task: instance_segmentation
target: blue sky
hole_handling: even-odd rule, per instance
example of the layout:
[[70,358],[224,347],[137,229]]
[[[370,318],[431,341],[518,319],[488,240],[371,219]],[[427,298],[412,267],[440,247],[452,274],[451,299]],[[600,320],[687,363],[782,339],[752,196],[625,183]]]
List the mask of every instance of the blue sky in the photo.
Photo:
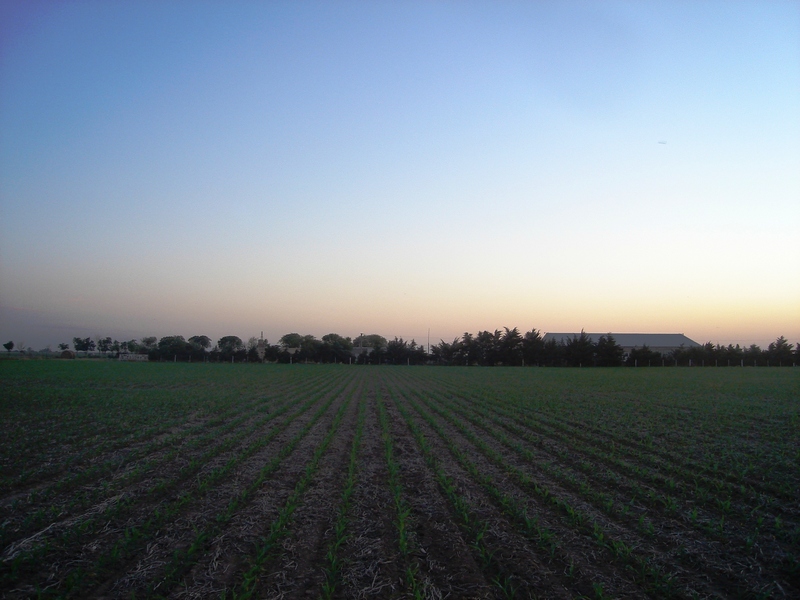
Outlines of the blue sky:
[[261,330],[272,340],[289,331],[314,334],[375,332],[390,337],[450,339],[463,332],[517,325],[520,329],[682,332],[701,342],[766,343],[781,334],[800,342],[800,268],[795,247],[800,216],[800,2],[446,3],[5,2],[0,8],[0,335],[38,348],[80,336],[257,335]]

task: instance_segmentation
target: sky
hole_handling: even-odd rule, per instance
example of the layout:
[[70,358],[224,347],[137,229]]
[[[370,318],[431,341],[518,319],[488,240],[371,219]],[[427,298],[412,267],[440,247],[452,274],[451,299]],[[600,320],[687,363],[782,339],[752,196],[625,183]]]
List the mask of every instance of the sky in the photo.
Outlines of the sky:
[[37,349],[82,337],[103,337],[264,335],[273,343],[284,333],[358,335],[363,332],[431,342],[506,326],[522,330],[683,333],[698,342],[766,345],[780,335],[800,343],[800,1],[463,2],[5,1],[0,4],[0,338]]

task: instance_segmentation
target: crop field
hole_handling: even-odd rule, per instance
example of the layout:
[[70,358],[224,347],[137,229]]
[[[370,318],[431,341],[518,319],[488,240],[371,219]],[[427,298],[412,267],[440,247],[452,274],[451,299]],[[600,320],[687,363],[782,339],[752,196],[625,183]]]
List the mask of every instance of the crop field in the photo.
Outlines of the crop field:
[[4,598],[672,598],[800,598],[800,368],[545,369],[123,363],[92,361],[7,361],[0,362],[0,595]]

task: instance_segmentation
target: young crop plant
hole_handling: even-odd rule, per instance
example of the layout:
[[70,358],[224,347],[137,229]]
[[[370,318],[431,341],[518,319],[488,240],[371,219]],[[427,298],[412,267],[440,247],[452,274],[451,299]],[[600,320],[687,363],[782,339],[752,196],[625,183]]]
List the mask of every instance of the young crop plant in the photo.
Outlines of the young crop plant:
[[[336,599],[357,594],[365,584],[375,596],[417,598],[503,597],[794,598],[800,589],[800,405],[798,369],[689,369],[421,368],[332,365],[129,364],[110,361],[7,361],[0,365],[0,409],[7,424],[0,446],[0,596],[57,598],[112,597],[208,597],[210,589],[245,594],[243,575],[262,560],[252,596],[285,595]],[[321,459],[317,453],[349,394],[349,406]],[[259,559],[256,551],[270,536],[273,543]],[[357,518],[379,519],[373,528],[354,522]],[[396,558],[391,566],[381,563],[387,552]]]
[[[171,450],[155,457],[147,458],[122,475],[93,488],[90,492],[82,492],[74,495],[67,506],[67,512],[71,513],[84,508],[104,497],[109,498],[115,493],[140,480],[148,473],[156,472],[160,466],[167,464],[178,456],[192,450],[212,444],[201,456],[182,469],[177,479],[173,480],[172,486],[188,477],[210,458],[235,445],[240,440],[272,418],[268,416],[253,420],[256,415],[266,413],[275,408],[273,404],[263,401],[254,411],[247,412],[225,423],[221,418],[214,420],[224,424],[199,435],[203,430],[208,429],[214,423],[203,423],[173,435],[160,442],[155,442],[138,452],[130,453],[134,457],[126,459],[125,463],[132,463],[139,456],[145,456],[163,447],[172,446]],[[63,492],[68,487],[73,487],[79,483],[79,479],[89,479],[77,475],[60,481],[40,492],[39,501]],[[18,539],[42,523],[47,516],[38,512],[31,514],[22,526],[13,531],[13,535]],[[3,528],[0,538],[0,544],[7,544],[13,541],[12,535]],[[238,430],[237,435],[214,446],[214,441],[234,430]],[[53,505],[52,509],[62,515],[65,507]],[[160,490],[166,490],[169,482],[162,480]],[[100,465],[93,470],[103,469],[106,465]],[[246,428],[241,428],[241,424],[250,422]],[[230,414],[235,411],[231,407]],[[117,468],[123,468],[121,463]]]
[[348,396],[337,412],[327,434],[315,450],[300,479],[275,520],[271,523],[269,532],[258,548],[255,555],[251,560],[250,567],[244,574],[241,584],[233,590],[232,597],[239,599],[250,599],[257,592],[259,577],[266,562],[271,558],[279,543],[287,533],[288,527],[291,522],[292,516],[302,501],[302,497],[308,488],[319,467],[319,462],[336,434],[352,397]]
[[[733,470],[724,468],[719,455],[715,454],[705,463],[687,457],[686,453],[679,454],[664,449],[663,445],[643,444],[632,440],[624,432],[614,433],[578,422],[564,422],[543,418],[539,415],[537,419],[540,426],[544,420],[551,426],[562,431],[569,437],[583,440],[595,447],[620,449],[625,447],[625,453],[638,463],[648,465],[659,473],[659,484],[672,491],[681,486],[681,482],[689,483],[696,482],[700,478],[719,493],[726,489],[729,493],[739,494],[745,499],[755,497],[757,491],[767,493],[783,499],[789,500],[794,498],[794,489],[790,490],[762,479],[750,481],[746,487],[741,477]],[[738,461],[724,444],[719,451],[730,460]],[[522,410],[516,409],[517,414],[525,418]],[[747,454],[740,460],[749,460]]]
[[454,481],[446,474],[421,430],[415,425],[411,416],[390,390],[390,397],[403,418],[422,452],[424,460],[433,473],[438,485],[449,502],[452,510],[461,529],[466,535],[470,545],[475,551],[487,580],[493,582],[498,590],[505,597],[512,598],[516,592],[516,587],[513,583],[514,579],[507,569],[498,561],[496,555],[486,544],[485,535],[488,525],[478,517],[460,494]]
[[[513,404],[495,392],[493,397],[471,401],[470,409],[485,416],[491,411],[496,415],[492,423],[534,444],[533,436],[525,438],[515,426],[522,422],[535,428],[537,432],[546,431],[570,453],[577,451],[578,456],[590,453],[600,461],[611,459],[608,463],[617,471],[632,475],[632,480],[623,478],[622,485],[611,483],[615,478],[600,478],[602,467],[593,473],[584,471],[591,481],[608,481],[606,489],[631,490],[635,503],[632,518],[637,518],[643,504],[648,507],[649,518],[639,529],[644,536],[650,528],[654,544],[670,547],[669,552],[677,556],[697,573],[702,573],[704,564],[708,564],[705,553],[679,553],[678,540],[663,535],[665,520],[672,521],[672,528],[685,523],[693,529],[689,534],[698,541],[709,538],[745,552],[748,547],[749,532],[756,529],[755,520],[750,514],[754,508],[760,508],[768,517],[761,522],[770,533],[771,543],[762,543],[759,547],[762,565],[775,563],[784,548],[793,543],[791,536],[774,529],[773,516],[788,516],[787,509],[796,505],[796,499],[790,503],[784,498],[767,494],[757,486],[726,479],[725,464],[719,466],[720,477],[712,480],[707,476],[694,477],[675,469],[675,464],[665,458],[657,459],[652,468],[643,468],[635,462],[642,460],[642,464],[654,457],[645,455],[643,449],[619,452],[614,450],[625,446],[617,439],[579,442],[584,432],[597,430],[597,422],[604,423],[595,406],[603,404],[592,397],[584,405],[592,408],[581,415],[563,413],[558,416],[566,421],[571,418],[573,435],[568,435],[566,429],[560,434],[541,425],[541,412],[549,412],[532,408],[532,404],[517,403],[513,412],[509,408]],[[652,446],[656,450],[664,449],[674,453],[675,441],[680,444],[683,422],[676,421],[658,429],[651,428],[652,439],[660,441]],[[614,413],[602,429],[610,434],[635,441],[645,437],[625,429],[629,425],[616,426],[614,422],[618,415]],[[758,589],[757,585],[747,582],[749,576],[744,572],[744,577],[736,582],[726,580],[724,587],[729,590]],[[458,404],[466,405],[462,398],[476,398],[475,388],[463,388],[446,397]],[[632,421],[630,427],[640,429],[649,425],[656,418],[652,413],[642,412],[645,419]],[[766,430],[766,437],[754,434],[745,438],[765,448],[764,440],[770,439],[770,430]],[[605,502],[596,502],[602,497],[596,491],[591,497],[594,505],[606,512]],[[536,468],[543,468],[550,463],[537,452]],[[635,406],[650,411],[651,403],[637,398]],[[583,471],[579,460],[574,459],[569,464],[577,470]],[[695,510],[695,523],[686,517],[691,509]],[[767,470],[761,474],[762,480],[769,484],[770,480]],[[640,486],[636,480],[652,482],[652,487]],[[558,455],[564,462],[570,457],[567,453]],[[619,460],[622,456],[627,463],[622,470]],[[686,451],[686,455],[693,459],[698,453]],[[601,447],[606,449],[605,455],[594,452]],[[575,405],[571,400],[562,404],[571,408]],[[678,507],[678,511],[666,510],[670,505]],[[724,447],[730,440],[726,437],[720,444]],[[796,464],[794,470],[788,469],[785,473],[796,473]],[[788,439],[797,439],[797,434],[791,434]],[[701,486],[698,491],[694,486],[696,481]],[[787,481],[787,477],[783,474],[780,481]],[[629,517],[621,512],[618,518]],[[723,558],[715,555],[714,562]],[[706,494],[705,498],[698,498],[699,494]],[[616,501],[611,510],[620,505]],[[569,483],[570,478],[559,480]],[[730,507],[724,502],[731,499]],[[768,406],[762,403],[753,406]],[[434,393],[427,397],[437,397]]]
[[[64,501],[51,505],[62,517],[86,508],[102,498],[110,498],[120,490],[137,482],[150,473],[154,473],[180,455],[204,447],[234,430],[241,434],[254,430],[264,419],[253,421],[254,417],[274,410],[276,398],[278,407],[287,401],[286,395],[280,393],[281,388],[268,395],[259,394],[242,401],[237,393],[229,393],[215,403],[220,410],[190,427],[183,427],[177,432],[148,442],[117,458],[92,465],[85,469],[69,474],[44,488],[33,492],[14,505],[14,513],[62,497]],[[0,529],[0,545],[7,545],[30,534],[43,524],[43,520],[34,517],[44,515],[41,511],[31,512],[19,526],[13,526],[13,520],[6,521]],[[164,428],[170,428],[178,419],[174,422],[164,422]],[[113,477],[104,481],[99,478],[108,474]],[[239,429],[243,423],[248,423],[247,429]],[[98,483],[87,488],[86,484],[94,481]],[[134,465],[132,469],[124,470],[127,465]],[[76,490],[70,498],[69,494],[71,490]]]
[[[216,515],[204,529],[195,531],[195,538],[188,550],[175,552],[172,559],[165,569],[165,575],[157,585],[169,590],[180,578],[197,558],[199,551],[204,549],[205,541],[214,538],[233,517],[235,513],[249,502],[253,495],[293,452],[300,443],[328,409],[333,402],[337,394],[333,394],[316,412],[310,421],[287,442],[282,446],[280,450],[259,472],[256,478],[247,487],[231,498],[224,510]],[[349,401],[349,397],[334,418],[334,424],[337,426]]]
[[[180,417],[176,416],[126,436],[119,436],[113,441],[106,441],[88,448],[89,439],[97,436],[97,431],[91,428],[82,435],[77,435],[72,439],[60,440],[65,444],[88,445],[77,453],[66,455],[62,462],[55,462],[32,469],[30,463],[23,467],[15,478],[4,477],[0,487],[7,489],[14,489],[46,479],[50,476],[67,473],[61,485],[63,489],[70,489],[94,480],[99,477],[112,473],[142,454],[142,451],[122,459],[116,457],[100,462],[94,460],[105,454],[113,455],[116,450],[156,438],[180,424]],[[114,432],[103,432],[103,438],[115,438]],[[163,442],[151,442],[150,447],[161,447]],[[80,468],[88,464],[92,465],[87,468]],[[47,456],[43,451],[41,456]],[[23,457],[24,453],[17,456]]]
[[[110,572],[119,569],[120,565],[131,557],[162,527],[173,520],[190,505],[199,501],[218,482],[231,473],[234,468],[269,443],[295,420],[311,408],[326,393],[322,390],[298,408],[284,421],[271,430],[266,436],[259,437],[243,450],[199,479],[194,489],[185,489],[174,499],[158,506],[146,521],[136,526],[126,528],[125,533],[106,553],[98,557],[93,565],[77,569],[81,585],[80,592],[88,590]],[[97,524],[106,523],[113,518],[120,519],[123,509],[130,508],[139,499],[133,497],[118,503],[103,514],[93,519],[93,532]],[[176,553],[167,569],[169,579],[181,571],[194,557],[185,551]],[[308,424],[301,433],[306,433],[328,408],[344,384],[316,411],[312,419],[312,424]],[[33,566],[44,557],[39,548],[24,553],[22,560],[24,564]],[[77,544],[86,535],[69,529],[58,538],[65,543]],[[275,418],[290,408],[287,404],[283,409],[270,414],[269,418]],[[289,444],[283,448],[279,456],[283,458],[294,445]],[[151,488],[149,494],[158,494],[159,484]],[[244,498],[236,497],[230,503],[235,504]]]
[[[644,469],[623,459],[613,457],[589,445],[579,445],[580,452],[591,455],[602,463],[612,465],[624,472],[675,493],[687,503],[699,504],[711,512],[723,509],[722,516],[734,517],[746,527],[749,520],[746,511],[746,504],[733,508],[730,502],[720,502],[712,501],[721,490],[732,489],[723,482],[717,482],[716,493],[700,486],[695,476],[693,489],[659,473]],[[531,427],[537,426],[526,415],[515,415],[499,406],[493,405],[488,409],[473,404],[464,409],[484,416],[497,426],[538,447],[542,447],[540,439],[528,430],[520,428],[519,424]],[[622,486],[619,481],[613,486],[619,489],[626,489],[634,498],[659,511],[664,511],[672,517],[677,517],[681,511],[676,496],[668,495],[653,488],[644,488],[633,478]],[[559,469],[553,469],[550,463],[535,460],[536,465],[553,476],[567,481],[572,487],[590,495],[594,504],[612,516],[616,516],[607,508],[608,500],[584,487]],[[509,442],[505,436],[497,431],[486,427],[482,422],[466,415],[467,419],[475,425],[485,429],[494,437],[517,452],[525,456],[526,460],[534,461],[529,451],[522,450],[519,443]],[[557,453],[563,461],[574,465],[592,478],[599,478],[600,474],[595,470],[587,469],[578,461],[574,461],[566,450],[561,450]],[[691,519],[690,524],[698,531],[713,533],[716,538],[725,534],[717,527],[715,528]],[[740,494],[756,498],[757,494],[751,490],[739,490]],[[489,410],[513,419],[513,423],[492,415]],[[776,531],[778,537],[787,541],[786,536]],[[651,531],[643,530],[646,535],[653,535]]]
[[366,402],[362,400],[359,405],[357,425],[350,452],[347,477],[340,503],[336,521],[333,530],[333,538],[329,544],[326,555],[324,568],[325,578],[322,589],[322,599],[327,600],[332,599],[341,582],[341,576],[342,566],[339,554],[340,549],[347,539],[347,533],[353,494],[357,477],[358,456],[362,438],[366,412]]
[[[599,524],[590,519],[584,512],[572,506],[566,501],[551,494],[544,494],[541,486],[524,473],[507,462],[504,458],[471,432],[446,411],[423,399],[424,403],[431,409],[453,425],[488,458],[514,478],[522,488],[533,491],[567,516],[572,524],[591,538],[603,549],[610,550],[616,540],[612,540]],[[454,442],[444,431],[439,423],[415,403],[411,402],[412,406],[440,437],[454,456],[470,474],[490,495],[497,503],[499,507],[518,523],[525,523],[523,508],[496,487],[489,476],[483,474],[464,454]],[[637,579],[640,584],[653,591],[672,589],[672,578],[654,563],[639,556],[628,553],[619,554],[611,551],[612,558],[627,566],[638,567],[647,576]]]
[[[659,512],[664,512],[671,518],[676,518],[681,514],[688,514],[688,522],[696,531],[708,534],[726,543],[731,539],[730,535],[739,535],[737,526],[730,530],[725,528],[724,524],[736,522],[746,529],[751,528],[750,512],[753,505],[761,506],[765,498],[753,489],[726,483],[719,480],[713,481],[714,490],[702,486],[700,481],[710,481],[705,477],[692,475],[691,485],[681,483],[658,472],[654,472],[622,459],[611,457],[589,446],[583,446],[580,451],[596,457],[600,461],[613,465],[621,470],[629,473],[634,477],[623,484],[617,483],[617,489],[626,489],[634,498]],[[501,422],[501,426],[524,439],[528,439],[526,432],[509,423]],[[643,487],[635,478],[651,483],[655,488]],[[709,514],[701,520],[699,517],[698,507],[702,508]],[[785,541],[790,541],[778,531],[773,531],[777,537]],[[740,498],[742,502],[734,502],[733,496]],[[652,535],[652,531],[642,530],[645,534]],[[720,497],[727,489],[728,497]],[[776,506],[773,510],[780,512],[781,508]],[[678,503],[678,497],[683,500],[682,505]],[[718,526],[710,525],[712,519]],[[692,506],[691,511],[685,506]]]
[[[242,439],[252,431],[284,413],[289,407],[285,406],[253,423],[250,427],[240,430],[236,435],[208,448],[199,458],[192,461],[180,470],[176,476],[169,480],[163,479],[152,485],[143,494],[144,498],[162,496],[170,489],[176,487],[194,474],[208,461],[222,452],[234,447]],[[143,498],[131,495],[117,502],[113,502],[104,510],[95,513],[77,521],[61,534],[61,539],[66,540],[72,537],[77,537],[76,533],[84,536],[95,531],[97,527],[101,526],[113,518],[119,518],[128,509],[136,505]]]
[[[673,527],[685,522],[695,530],[690,533],[695,539],[711,538],[747,551],[747,532],[755,529],[754,518],[749,515],[755,506],[768,515],[762,522],[762,526],[771,533],[780,545],[772,544],[770,559],[766,554],[768,545],[760,545],[761,561],[774,562],[781,554],[780,548],[788,548],[793,542],[787,526],[782,531],[774,529],[774,516],[788,516],[786,509],[793,505],[764,493],[749,485],[744,487],[737,482],[713,484],[705,502],[698,503],[692,485],[695,478],[682,477],[670,468],[667,460],[660,461],[658,468],[648,469],[634,463],[644,454],[633,449],[630,453],[613,451],[622,447],[613,437],[607,446],[605,456],[612,459],[631,461],[624,466],[634,479],[623,479],[621,487],[613,477],[604,478],[599,475],[609,469],[599,469],[592,473],[583,470],[579,460],[572,459],[568,464],[585,473],[591,481],[608,481],[606,489],[630,489],[634,498],[629,502],[613,493],[608,495],[592,490],[590,486],[581,486],[582,478],[566,473],[558,476],[558,462],[569,461],[571,454],[577,450],[579,457],[597,449],[589,441],[574,443],[578,438],[567,435],[565,430],[558,434],[553,430],[548,430],[564,450],[553,455],[560,459],[552,462],[537,452],[535,466],[584,494],[594,505],[614,519],[633,524],[640,511],[648,510],[649,518],[638,528],[641,536],[647,536],[649,531],[654,543],[668,546],[673,554],[678,550],[677,541],[663,536],[662,520],[667,519],[673,521]],[[489,391],[480,397],[483,390],[471,385],[467,386],[461,382],[445,392],[438,391],[448,386],[440,385],[434,389],[426,388],[425,398],[436,398],[441,405],[449,403],[467,405],[465,398],[470,398],[470,409],[485,416],[492,410],[496,417],[488,419],[498,430],[522,421],[541,430],[541,412],[546,416],[551,407],[544,407],[540,402],[534,410],[531,404],[507,402],[505,388],[502,395],[490,387],[483,388]],[[582,420],[585,431],[591,430],[596,422],[595,398],[584,404],[592,408],[579,416],[562,414],[558,417],[571,417],[575,424],[573,431],[580,434]],[[686,565],[699,575],[707,562],[702,554],[690,553],[686,557]],[[616,427],[613,422],[618,414],[613,414],[610,427],[605,427],[609,433],[636,440],[643,436],[626,434],[626,426]],[[670,429],[679,426],[674,423],[669,423],[657,431],[652,429],[649,435],[652,440],[665,440]],[[682,520],[687,509],[698,508],[698,523],[694,524]],[[745,580],[725,585],[726,589],[756,589],[755,585],[745,584]],[[716,502],[716,497],[732,500],[727,515]],[[522,437],[537,449],[542,448],[540,436],[536,441],[528,430],[528,438]],[[653,483],[652,487],[640,486],[636,479]],[[643,421],[631,421],[631,427],[642,428]],[[678,512],[665,510],[669,504],[680,507]],[[718,526],[721,515],[725,517],[722,532]],[[452,373],[478,373],[474,370],[459,370]],[[792,530],[800,535],[800,528],[793,523]],[[700,477],[701,485],[709,485],[706,478]],[[619,462],[610,466],[621,472]],[[592,458],[602,459],[603,454],[593,454]],[[620,499],[609,506],[609,498]],[[649,405],[643,402],[635,406],[644,406],[649,410]],[[575,406],[570,402],[564,402],[562,406]],[[552,451],[549,441],[544,447]],[[468,414],[466,418],[478,427]],[[636,549],[639,544],[628,542]],[[653,448],[658,449],[660,444],[654,443]],[[682,562],[685,553],[678,557]],[[737,486],[734,493],[730,486]],[[509,409],[513,404],[514,414]],[[625,555],[624,549],[617,552]],[[622,525],[630,531],[632,527]],[[502,410],[505,417],[499,417]]]
[[377,403],[382,440],[384,444],[384,453],[389,475],[389,486],[393,498],[396,517],[395,523],[398,536],[398,543],[401,555],[406,566],[406,583],[414,598],[422,598],[422,589],[417,577],[419,567],[411,552],[411,544],[409,538],[411,509],[404,497],[404,493],[400,480],[400,468],[394,456],[393,442],[389,428],[387,413],[383,400],[378,392]]

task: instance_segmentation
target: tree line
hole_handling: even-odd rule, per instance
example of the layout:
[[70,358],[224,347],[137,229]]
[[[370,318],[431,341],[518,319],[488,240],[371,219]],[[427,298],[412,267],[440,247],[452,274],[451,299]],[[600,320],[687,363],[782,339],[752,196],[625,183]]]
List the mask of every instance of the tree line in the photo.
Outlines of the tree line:
[[[150,360],[204,361],[219,362],[277,362],[281,363],[302,362],[333,363],[337,362],[370,363],[385,362],[388,356],[387,349],[393,350],[392,356],[397,356],[397,347],[410,348],[420,358],[414,364],[422,364],[426,355],[422,347],[413,342],[409,345],[402,340],[389,342],[382,336],[374,334],[360,336],[354,339],[333,333],[328,334],[319,339],[312,335],[290,333],[280,337],[278,344],[269,344],[268,340],[252,337],[245,342],[237,336],[224,336],[214,344],[209,336],[201,335],[185,338],[179,335],[167,336],[160,338],[148,337],[120,342],[111,338],[73,338],[73,349],[78,352],[113,354],[128,353],[147,354]],[[59,344],[59,350],[69,350],[69,344]]]
[[[153,336],[121,341],[106,337],[72,338],[74,351],[115,356],[126,353],[145,354],[153,361],[268,362],[288,363],[301,362],[328,363],[481,366],[572,366],[577,367],[600,366],[786,366],[800,363],[800,344],[793,345],[781,335],[764,350],[754,343],[748,347],[716,345],[710,342],[696,347],[681,347],[664,354],[644,346],[632,350],[627,354],[610,333],[602,336],[595,342],[584,332],[560,341],[552,339],[546,341],[539,330],[533,329],[523,334],[517,328],[466,333],[450,342],[442,340],[428,350],[414,340],[408,341],[396,337],[389,341],[379,334],[362,335],[352,339],[332,332],[319,339],[312,335],[289,333],[281,337],[277,344],[269,344],[268,340],[251,337],[246,342],[237,336],[223,336],[214,345],[208,336],[198,335],[186,339],[181,335],[166,336],[159,339]],[[9,353],[14,347],[14,341],[2,344]],[[69,350],[69,343],[58,344],[59,351]]]
[[627,354],[610,333],[599,337],[596,343],[584,332],[559,341],[551,339],[545,341],[540,331],[533,329],[523,334],[516,328],[510,329],[506,327],[501,330],[481,331],[476,334],[466,333],[450,342],[442,341],[431,349],[431,359],[438,364],[454,365],[509,366],[570,366],[574,367],[597,366],[736,366],[744,364],[751,366],[789,366],[800,362],[800,345],[791,344],[781,335],[763,351],[756,343],[744,349],[738,345],[723,346],[709,342],[699,347],[681,347],[664,354],[644,346],[633,349]]

